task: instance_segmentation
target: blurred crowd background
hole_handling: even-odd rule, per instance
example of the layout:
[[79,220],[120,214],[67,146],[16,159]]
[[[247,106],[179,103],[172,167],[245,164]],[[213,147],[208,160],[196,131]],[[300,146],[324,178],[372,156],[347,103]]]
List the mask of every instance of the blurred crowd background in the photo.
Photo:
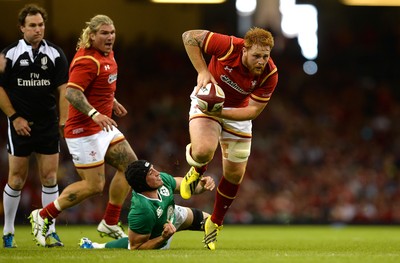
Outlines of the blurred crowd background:
[[[252,152],[245,177],[236,200],[228,213],[225,223],[256,224],[324,224],[328,223],[349,224],[400,224],[400,88],[400,8],[341,7],[339,12],[332,14],[321,0],[320,9],[318,72],[314,75],[306,75],[303,70],[304,59],[301,55],[296,39],[286,39],[275,31],[276,46],[271,55],[279,71],[279,83],[266,110],[253,123],[253,137]],[[136,41],[117,41],[114,51],[119,67],[117,98],[128,110],[129,115],[116,121],[140,159],[151,160],[157,168],[176,176],[183,176],[189,168],[185,160],[185,147],[188,142],[188,121],[189,97],[197,76],[187,57],[183,47],[157,38],[150,41],[137,36]],[[95,223],[100,221],[108,199],[107,186],[103,194],[66,211],[58,219],[58,224]],[[32,164],[29,179],[23,191],[17,218],[18,223],[28,224],[27,217],[32,210],[40,206],[40,185],[34,161]],[[59,186],[61,190],[73,181],[79,180],[64,141],[62,141],[59,175]],[[6,183],[8,169],[6,143],[6,117],[1,113],[0,124],[0,190]],[[211,212],[215,192],[198,195],[187,201],[177,197],[177,203],[195,207]],[[74,53],[79,31],[66,42],[53,33],[49,39],[63,48],[70,61]],[[229,34],[237,34],[229,21],[214,24],[209,20],[203,23],[208,29]],[[218,181],[221,176],[221,158],[218,150],[207,173]],[[129,205],[129,196],[120,220],[125,224]],[[1,50],[14,40],[0,39]],[[108,184],[114,172],[111,168],[107,167]],[[0,211],[0,222],[3,222],[2,205]]]

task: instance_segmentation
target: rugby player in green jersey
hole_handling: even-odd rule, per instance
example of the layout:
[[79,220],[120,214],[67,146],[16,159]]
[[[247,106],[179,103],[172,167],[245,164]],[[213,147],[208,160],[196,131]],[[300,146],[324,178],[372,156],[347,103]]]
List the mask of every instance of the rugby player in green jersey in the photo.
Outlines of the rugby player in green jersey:
[[[172,237],[177,231],[186,230],[192,230],[203,231],[204,220],[210,215],[203,211],[193,208],[184,207],[175,205],[174,194],[179,194],[181,183],[184,177],[173,177],[172,175],[156,170],[151,163],[145,160],[138,160],[130,164],[127,169],[125,175],[129,185],[133,188],[130,211],[128,217],[128,222],[129,228],[127,237],[105,243],[97,243],[93,242],[87,238],[82,238],[79,244],[81,248],[90,248],[94,249],[109,248],[121,248],[133,250],[138,249],[165,249],[169,248]],[[195,194],[199,194],[205,191],[212,191],[215,187],[215,182],[210,176],[203,176],[200,180],[194,192]]]

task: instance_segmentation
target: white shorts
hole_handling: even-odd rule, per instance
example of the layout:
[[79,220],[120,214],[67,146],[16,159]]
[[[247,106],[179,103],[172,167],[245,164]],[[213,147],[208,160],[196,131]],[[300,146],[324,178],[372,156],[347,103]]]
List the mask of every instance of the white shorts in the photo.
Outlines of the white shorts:
[[[190,97],[191,101],[191,105],[189,113],[189,120],[200,117],[200,118],[204,118],[204,117],[213,119],[221,124],[222,128],[221,139],[240,139],[247,138],[251,139],[252,135],[252,120],[240,121],[235,121],[219,118],[212,116],[207,115],[201,112],[201,110],[197,107],[198,103],[193,91]],[[224,107],[224,110],[229,110],[230,108]]]
[[[180,205],[175,205],[175,211],[174,209],[175,219],[173,223],[176,229],[180,229],[178,228],[184,223],[187,218],[188,214],[188,211],[186,207],[178,206]],[[170,244],[172,240],[173,235],[171,238],[169,238],[166,245],[160,248],[161,250],[168,249],[170,248]]]
[[112,131],[101,131],[96,134],[88,136],[76,138],[66,138],[66,142],[70,153],[72,157],[74,164],[77,168],[85,168],[98,166],[103,164],[106,153],[110,145],[125,139],[124,135],[114,126]]

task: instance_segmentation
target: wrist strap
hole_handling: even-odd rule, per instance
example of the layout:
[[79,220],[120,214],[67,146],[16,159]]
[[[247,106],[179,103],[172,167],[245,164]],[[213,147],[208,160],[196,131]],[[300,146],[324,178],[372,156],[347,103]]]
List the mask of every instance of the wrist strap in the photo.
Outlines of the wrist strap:
[[9,120],[12,122],[17,118],[21,116],[17,113],[15,113],[9,117]]
[[93,118],[99,114],[97,110],[94,108],[92,109],[88,112],[88,116],[93,119]]
[[97,111],[91,115],[92,120],[93,119],[97,116],[101,114]]

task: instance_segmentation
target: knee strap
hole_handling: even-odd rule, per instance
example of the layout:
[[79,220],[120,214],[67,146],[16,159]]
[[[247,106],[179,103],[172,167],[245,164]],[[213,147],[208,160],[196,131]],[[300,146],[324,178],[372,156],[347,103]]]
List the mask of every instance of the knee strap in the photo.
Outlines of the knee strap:
[[193,166],[199,168],[204,166],[207,165],[207,162],[203,163],[200,163],[194,160],[192,157],[190,151],[191,153],[191,144],[188,144],[186,147],[186,157],[187,163],[191,166]]
[[224,151],[224,158],[230,160],[228,161],[237,162],[242,162],[247,161],[249,156],[250,156],[251,143],[250,139],[245,141],[225,141],[224,144],[226,145]]
[[202,222],[204,218],[203,217],[203,213],[201,210],[194,208],[190,208],[193,214],[193,219],[192,224],[186,229],[189,230],[202,231],[203,229],[203,224]]

